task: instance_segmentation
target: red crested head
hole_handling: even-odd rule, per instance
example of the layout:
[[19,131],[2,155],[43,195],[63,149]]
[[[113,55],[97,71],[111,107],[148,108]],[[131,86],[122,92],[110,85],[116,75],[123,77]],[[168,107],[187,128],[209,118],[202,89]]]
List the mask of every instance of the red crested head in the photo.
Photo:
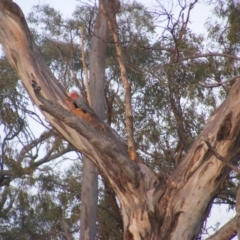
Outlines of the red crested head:
[[69,96],[74,100],[78,99],[79,97],[79,93],[77,91],[74,91],[70,92]]

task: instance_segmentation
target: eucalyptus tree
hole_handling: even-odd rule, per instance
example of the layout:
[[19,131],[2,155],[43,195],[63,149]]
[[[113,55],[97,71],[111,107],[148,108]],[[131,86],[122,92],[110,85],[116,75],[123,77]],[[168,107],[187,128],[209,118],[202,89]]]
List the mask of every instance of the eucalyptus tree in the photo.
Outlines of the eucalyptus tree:
[[[197,7],[197,1],[189,2],[181,2],[179,15],[175,18],[172,12],[162,4],[159,12],[152,13],[137,3],[124,6],[118,15],[117,24],[115,15],[117,2],[100,2],[100,7],[107,21],[111,35],[106,52],[106,80],[105,87],[107,124],[96,114],[81,111],[81,106],[76,109],[75,104],[66,93],[65,89],[73,86],[72,77],[81,81],[75,81],[84,96],[85,91],[83,81],[72,68],[83,64],[78,58],[73,58],[74,54],[79,54],[73,37],[78,31],[79,24],[69,21],[70,34],[64,35],[63,25],[60,18],[54,18],[58,24],[49,25],[58,37],[51,39],[45,37],[48,33],[45,28],[45,35],[42,42],[36,39],[40,46],[49,46],[49,51],[56,49],[57,53],[47,66],[48,60],[44,62],[35,44],[30,36],[28,28],[20,10],[11,1],[4,0],[0,2],[0,37],[6,56],[19,75],[28,93],[50,123],[63,137],[97,166],[105,184],[105,190],[99,204],[101,208],[99,212],[98,236],[103,239],[107,232],[109,238],[117,238],[115,233],[106,231],[100,220],[107,212],[103,209],[110,208],[106,219],[115,219],[116,225],[110,220],[109,227],[113,224],[120,233],[123,228],[124,239],[194,239],[200,234],[202,225],[215,198],[222,199],[227,196],[231,201],[230,193],[224,190],[236,189],[236,180],[231,182],[232,173],[228,179],[231,169],[239,171],[234,164],[238,161],[239,151],[238,144],[239,130],[238,87],[237,75],[238,69],[237,46],[232,52],[234,42],[230,33],[234,25],[233,16],[238,6],[232,3],[229,13],[228,26],[222,35],[219,31],[212,31],[212,40],[221,40],[211,52],[205,52],[203,37],[195,35],[188,27],[192,8]],[[166,21],[160,38],[152,40],[152,36],[156,35],[157,19]],[[69,47],[58,39],[62,33],[62,39],[68,35],[72,41]],[[236,217],[226,227],[231,226],[231,235],[236,234]],[[70,236],[63,218],[62,226],[65,236]],[[68,62],[63,61],[69,50],[71,54]],[[225,237],[226,231],[217,234],[218,239]],[[91,13],[88,23],[91,23],[95,15]],[[56,72],[57,81],[48,68]],[[219,107],[219,99],[226,99]],[[87,8],[81,14],[87,13]],[[44,21],[39,22],[39,28]],[[80,66],[79,73],[83,72]],[[115,129],[121,136],[117,135]]]

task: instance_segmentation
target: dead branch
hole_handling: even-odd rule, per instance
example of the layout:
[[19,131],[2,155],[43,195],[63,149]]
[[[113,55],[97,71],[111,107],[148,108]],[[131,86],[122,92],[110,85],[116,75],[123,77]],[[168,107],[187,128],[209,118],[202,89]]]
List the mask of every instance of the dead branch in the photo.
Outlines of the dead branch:
[[114,0],[112,4],[110,1],[105,1],[108,2],[104,4],[102,0],[100,3],[101,9],[103,12],[108,21],[108,25],[110,30],[111,30],[113,37],[119,66],[121,75],[121,79],[124,87],[125,93],[125,100],[126,130],[128,145],[129,156],[131,160],[136,161],[137,158],[136,153],[135,143],[133,135],[133,118],[131,100],[131,84],[128,80],[127,77],[126,64],[124,60],[123,53],[121,48],[120,41],[118,33],[118,29],[115,14],[119,9],[118,3],[119,4],[118,0]]

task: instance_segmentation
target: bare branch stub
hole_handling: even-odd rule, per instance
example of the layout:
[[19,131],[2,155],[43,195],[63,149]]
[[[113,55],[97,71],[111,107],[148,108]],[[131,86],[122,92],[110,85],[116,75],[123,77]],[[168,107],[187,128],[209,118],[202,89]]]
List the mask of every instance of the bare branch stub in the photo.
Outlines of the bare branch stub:
[[206,140],[203,142],[205,142],[210,150],[211,150],[215,157],[224,163],[233,170],[239,174],[240,174],[240,169],[236,167],[236,166],[232,164],[226,159],[220,155],[217,151],[211,144],[209,141],[210,140]]

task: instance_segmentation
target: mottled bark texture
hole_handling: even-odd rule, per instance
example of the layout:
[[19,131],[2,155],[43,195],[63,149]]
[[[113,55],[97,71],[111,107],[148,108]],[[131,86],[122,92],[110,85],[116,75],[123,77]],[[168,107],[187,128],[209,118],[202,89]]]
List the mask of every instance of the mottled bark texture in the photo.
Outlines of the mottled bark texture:
[[[161,239],[167,240],[194,239],[198,234],[209,206],[215,194],[226,178],[229,172],[224,162],[218,160],[211,149],[207,145],[205,141],[209,141],[211,145],[223,158],[232,163],[238,160],[240,152],[239,146],[240,142],[240,80],[234,84],[227,98],[211,118],[202,132],[189,150],[187,155],[180,163],[172,175],[165,179],[155,173],[140,160],[134,161],[129,160],[127,145],[95,114],[85,113],[78,109],[74,109],[73,103],[68,98],[65,91],[52,74],[44,62],[40,53],[32,39],[23,15],[18,6],[10,0],[0,0],[0,40],[9,61],[18,74],[31,98],[42,111],[46,118],[62,135],[66,139],[87,156],[98,167],[100,171],[110,182],[120,202],[124,227],[124,239],[144,239],[154,240]],[[36,81],[33,89],[32,80]]]

